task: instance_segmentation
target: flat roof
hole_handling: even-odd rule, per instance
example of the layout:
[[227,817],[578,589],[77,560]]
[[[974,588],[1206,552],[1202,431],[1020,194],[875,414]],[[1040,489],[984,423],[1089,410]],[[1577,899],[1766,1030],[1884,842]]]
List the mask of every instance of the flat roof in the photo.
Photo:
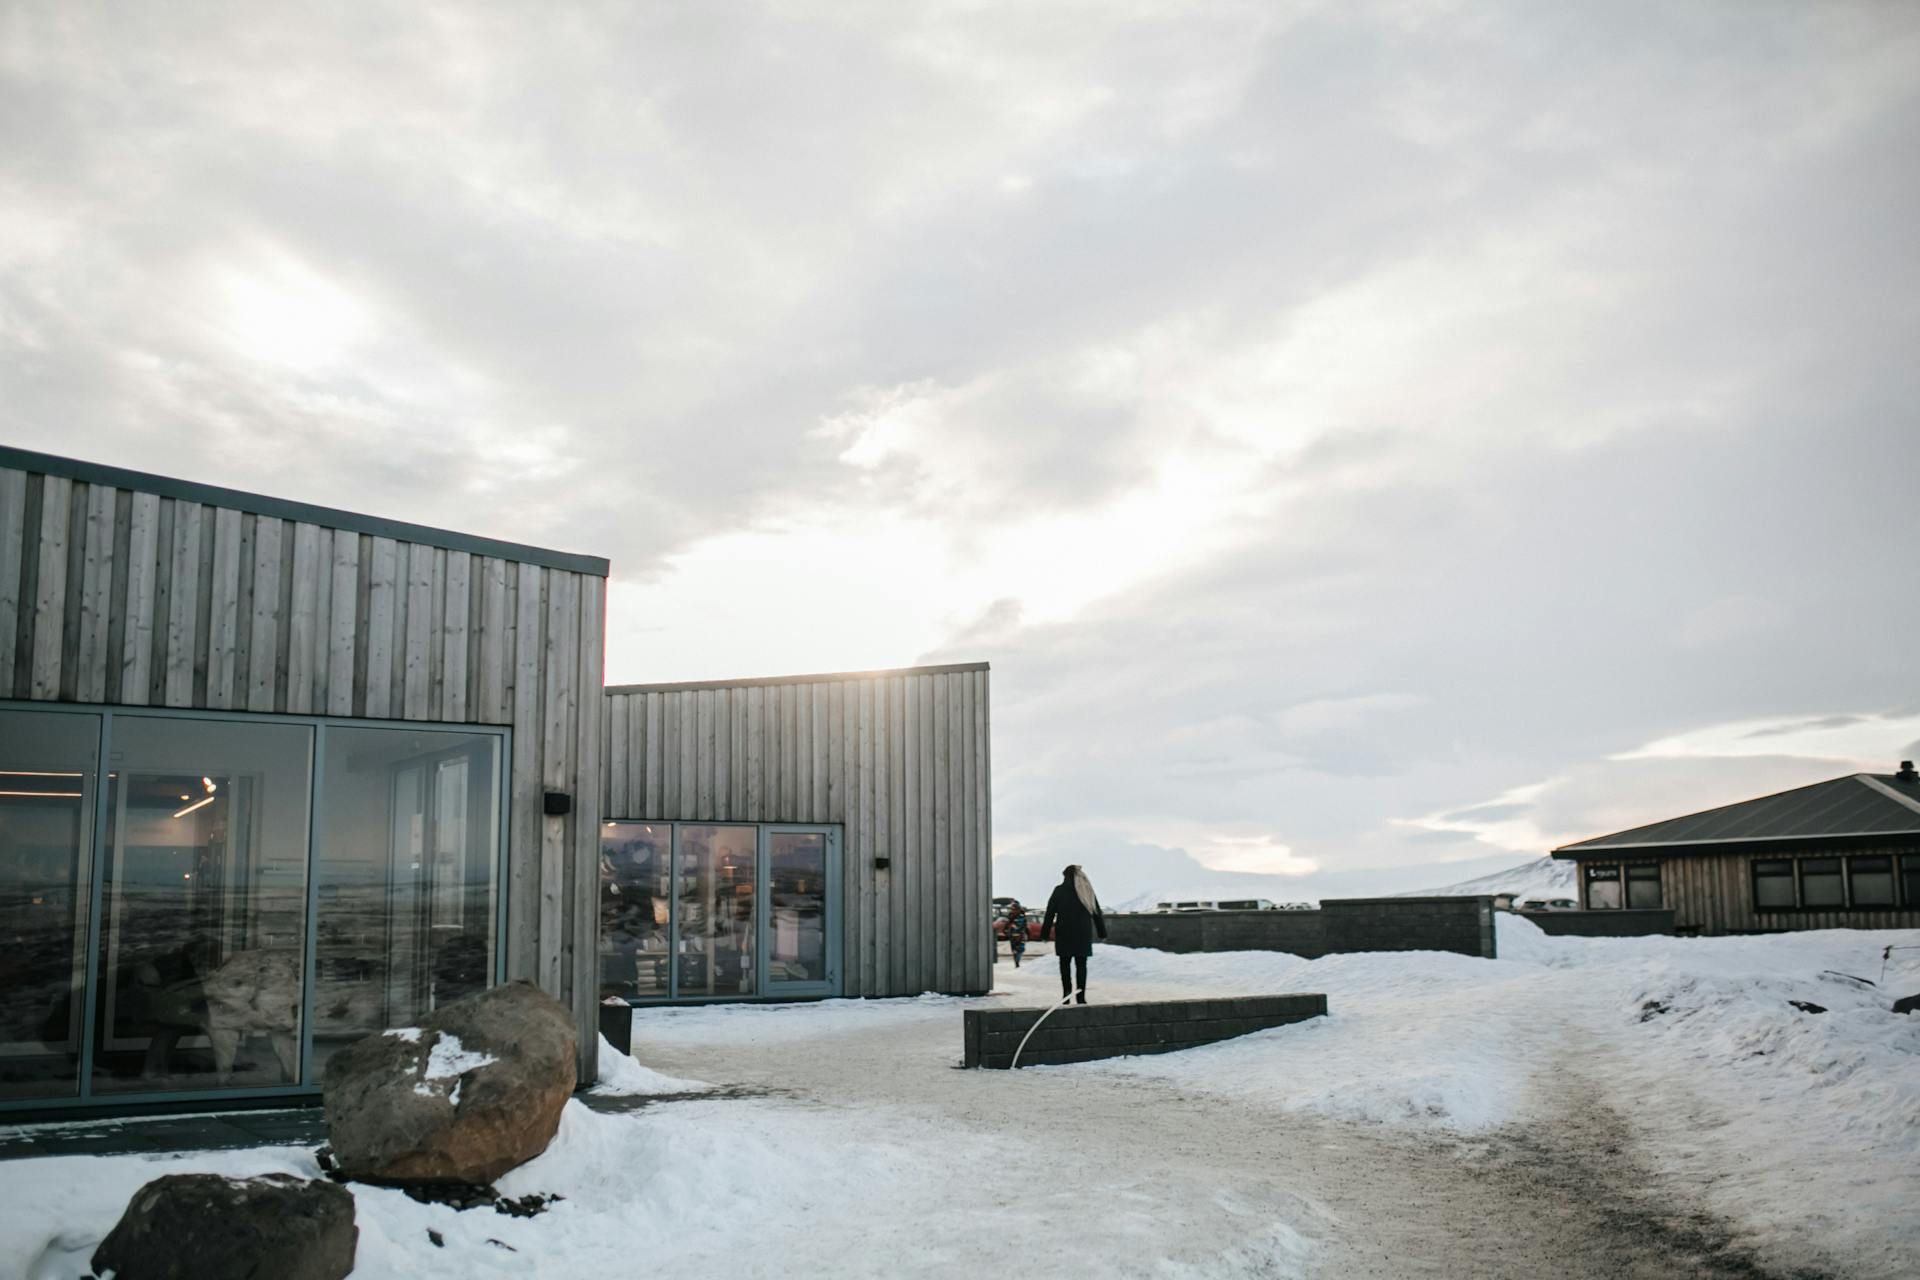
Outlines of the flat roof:
[[639,684],[611,685],[605,688],[606,694],[624,694],[702,690],[868,680],[889,677],[958,673],[991,670],[988,662],[972,662],[872,670],[806,674],[755,678]]
[[542,548],[215,486],[192,481],[0,445],[0,467],[44,474],[91,484],[105,485],[252,513],[488,556],[605,578],[610,570],[608,559]]

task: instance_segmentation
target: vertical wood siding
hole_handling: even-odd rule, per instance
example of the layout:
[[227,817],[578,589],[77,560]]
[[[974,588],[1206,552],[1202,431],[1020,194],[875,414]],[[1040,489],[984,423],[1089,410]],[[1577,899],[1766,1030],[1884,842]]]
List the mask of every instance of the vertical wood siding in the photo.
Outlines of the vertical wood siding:
[[[506,900],[509,976],[531,978],[575,1008],[588,1079],[597,1040],[595,970],[605,580],[596,576],[12,468],[0,468],[0,698],[512,726]],[[573,811],[566,819],[543,816],[542,791],[571,792]]]
[[[599,753],[603,766],[602,810],[609,819],[821,823],[843,827],[841,903],[843,990],[850,995],[909,995],[925,991],[982,992],[992,984],[989,671],[981,665],[694,687],[626,687],[609,690]],[[890,858],[888,869],[876,869],[875,858]]]
[[[1753,848],[1737,853],[1684,854],[1661,857],[1663,904],[1675,911],[1675,926],[1695,928],[1706,935],[1836,928],[1877,929],[1920,928],[1920,905],[1909,904],[1901,908],[1759,912],[1754,907],[1751,866],[1754,860],[1889,855],[1897,857],[1920,855],[1920,844],[1910,840],[1866,847],[1825,850],[1802,847]],[[1622,859],[1644,862],[1651,858]],[[1605,859],[1595,858],[1584,860],[1597,863]]]

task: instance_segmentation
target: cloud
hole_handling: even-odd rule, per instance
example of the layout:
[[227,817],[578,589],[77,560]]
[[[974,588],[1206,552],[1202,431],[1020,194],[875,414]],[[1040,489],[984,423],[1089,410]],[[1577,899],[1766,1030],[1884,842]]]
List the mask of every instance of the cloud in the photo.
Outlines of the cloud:
[[1388,868],[1593,834],[1910,750],[1916,596],[1903,588],[1919,319],[1920,261],[1910,251],[1920,14],[1899,5],[1485,5],[1168,3],[1115,6],[410,7],[404,13],[16,5],[0,29],[0,424],[7,442],[613,558],[608,676],[643,681],[984,658],[994,663],[997,844],[1011,857],[1147,843],[1219,866]]

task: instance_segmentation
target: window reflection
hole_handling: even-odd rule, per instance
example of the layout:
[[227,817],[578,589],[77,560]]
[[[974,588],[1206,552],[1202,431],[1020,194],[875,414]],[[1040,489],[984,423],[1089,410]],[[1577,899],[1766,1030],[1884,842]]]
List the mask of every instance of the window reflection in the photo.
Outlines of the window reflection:
[[769,979],[776,982],[817,982],[826,980],[826,941],[825,926],[827,853],[824,833],[773,832],[770,837],[771,932],[768,961]]
[[84,955],[90,883],[99,718],[90,716],[0,710],[0,1099],[73,1096],[77,1092],[83,1004]]
[[671,828],[663,824],[609,822],[603,827],[600,864],[601,880],[600,995],[634,999],[659,999],[668,996]]
[[757,828],[750,826],[685,825],[680,828],[677,864],[678,898],[678,994],[683,997],[752,994],[756,989],[755,945],[757,930],[755,899]]
[[93,1080],[94,1092],[159,1091],[293,1084],[299,1075],[311,729],[304,726],[125,717],[114,723]]
[[319,825],[313,1069],[316,1082],[330,1053],[348,1042],[386,1028],[411,1025],[433,1009],[488,986],[493,972],[498,820],[498,738],[492,735],[403,729],[328,727],[323,774],[326,799]]

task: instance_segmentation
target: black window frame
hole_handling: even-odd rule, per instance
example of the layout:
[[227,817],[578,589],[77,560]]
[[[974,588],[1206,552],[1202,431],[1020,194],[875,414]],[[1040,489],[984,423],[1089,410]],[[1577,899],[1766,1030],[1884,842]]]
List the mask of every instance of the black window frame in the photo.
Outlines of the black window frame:
[[[1798,861],[1791,857],[1752,858],[1749,868],[1750,887],[1756,912],[1792,912],[1800,909]],[[1785,904],[1771,904],[1762,902],[1759,885],[1762,879],[1785,880],[1789,888],[1791,901]],[[1773,870],[1763,874],[1762,867],[1779,868],[1783,866],[1785,871]]]
[[[1625,909],[1626,897],[1626,878],[1623,865],[1615,862],[1585,864],[1582,868],[1579,903],[1583,910],[1616,910]],[[1597,906],[1592,903],[1591,892],[1594,883],[1612,883],[1619,889],[1620,901],[1614,904]],[[1598,874],[1606,871],[1612,874]]]
[[[1802,857],[1795,860],[1801,910],[1809,911],[1844,911],[1850,909],[1846,868],[1847,859],[1837,854]],[[1817,870],[1812,873],[1823,877],[1833,875],[1839,890],[1839,901],[1828,903],[1814,903],[1809,901],[1806,889],[1809,864],[1828,864],[1833,864],[1833,871]]]
[[[1900,895],[1899,871],[1895,864],[1893,856],[1889,854],[1861,854],[1847,857],[1844,875],[1846,896],[1850,908],[1860,910],[1895,910],[1898,906]],[[1888,896],[1884,901],[1861,902],[1856,891],[1856,869],[1860,863],[1884,863],[1882,870],[1889,878]]]
[[[1623,866],[1622,889],[1623,910],[1664,910],[1664,880],[1660,862],[1627,864]],[[1654,887],[1655,901],[1649,906],[1635,904],[1633,889],[1636,881],[1643,884],[1651,882]]]

